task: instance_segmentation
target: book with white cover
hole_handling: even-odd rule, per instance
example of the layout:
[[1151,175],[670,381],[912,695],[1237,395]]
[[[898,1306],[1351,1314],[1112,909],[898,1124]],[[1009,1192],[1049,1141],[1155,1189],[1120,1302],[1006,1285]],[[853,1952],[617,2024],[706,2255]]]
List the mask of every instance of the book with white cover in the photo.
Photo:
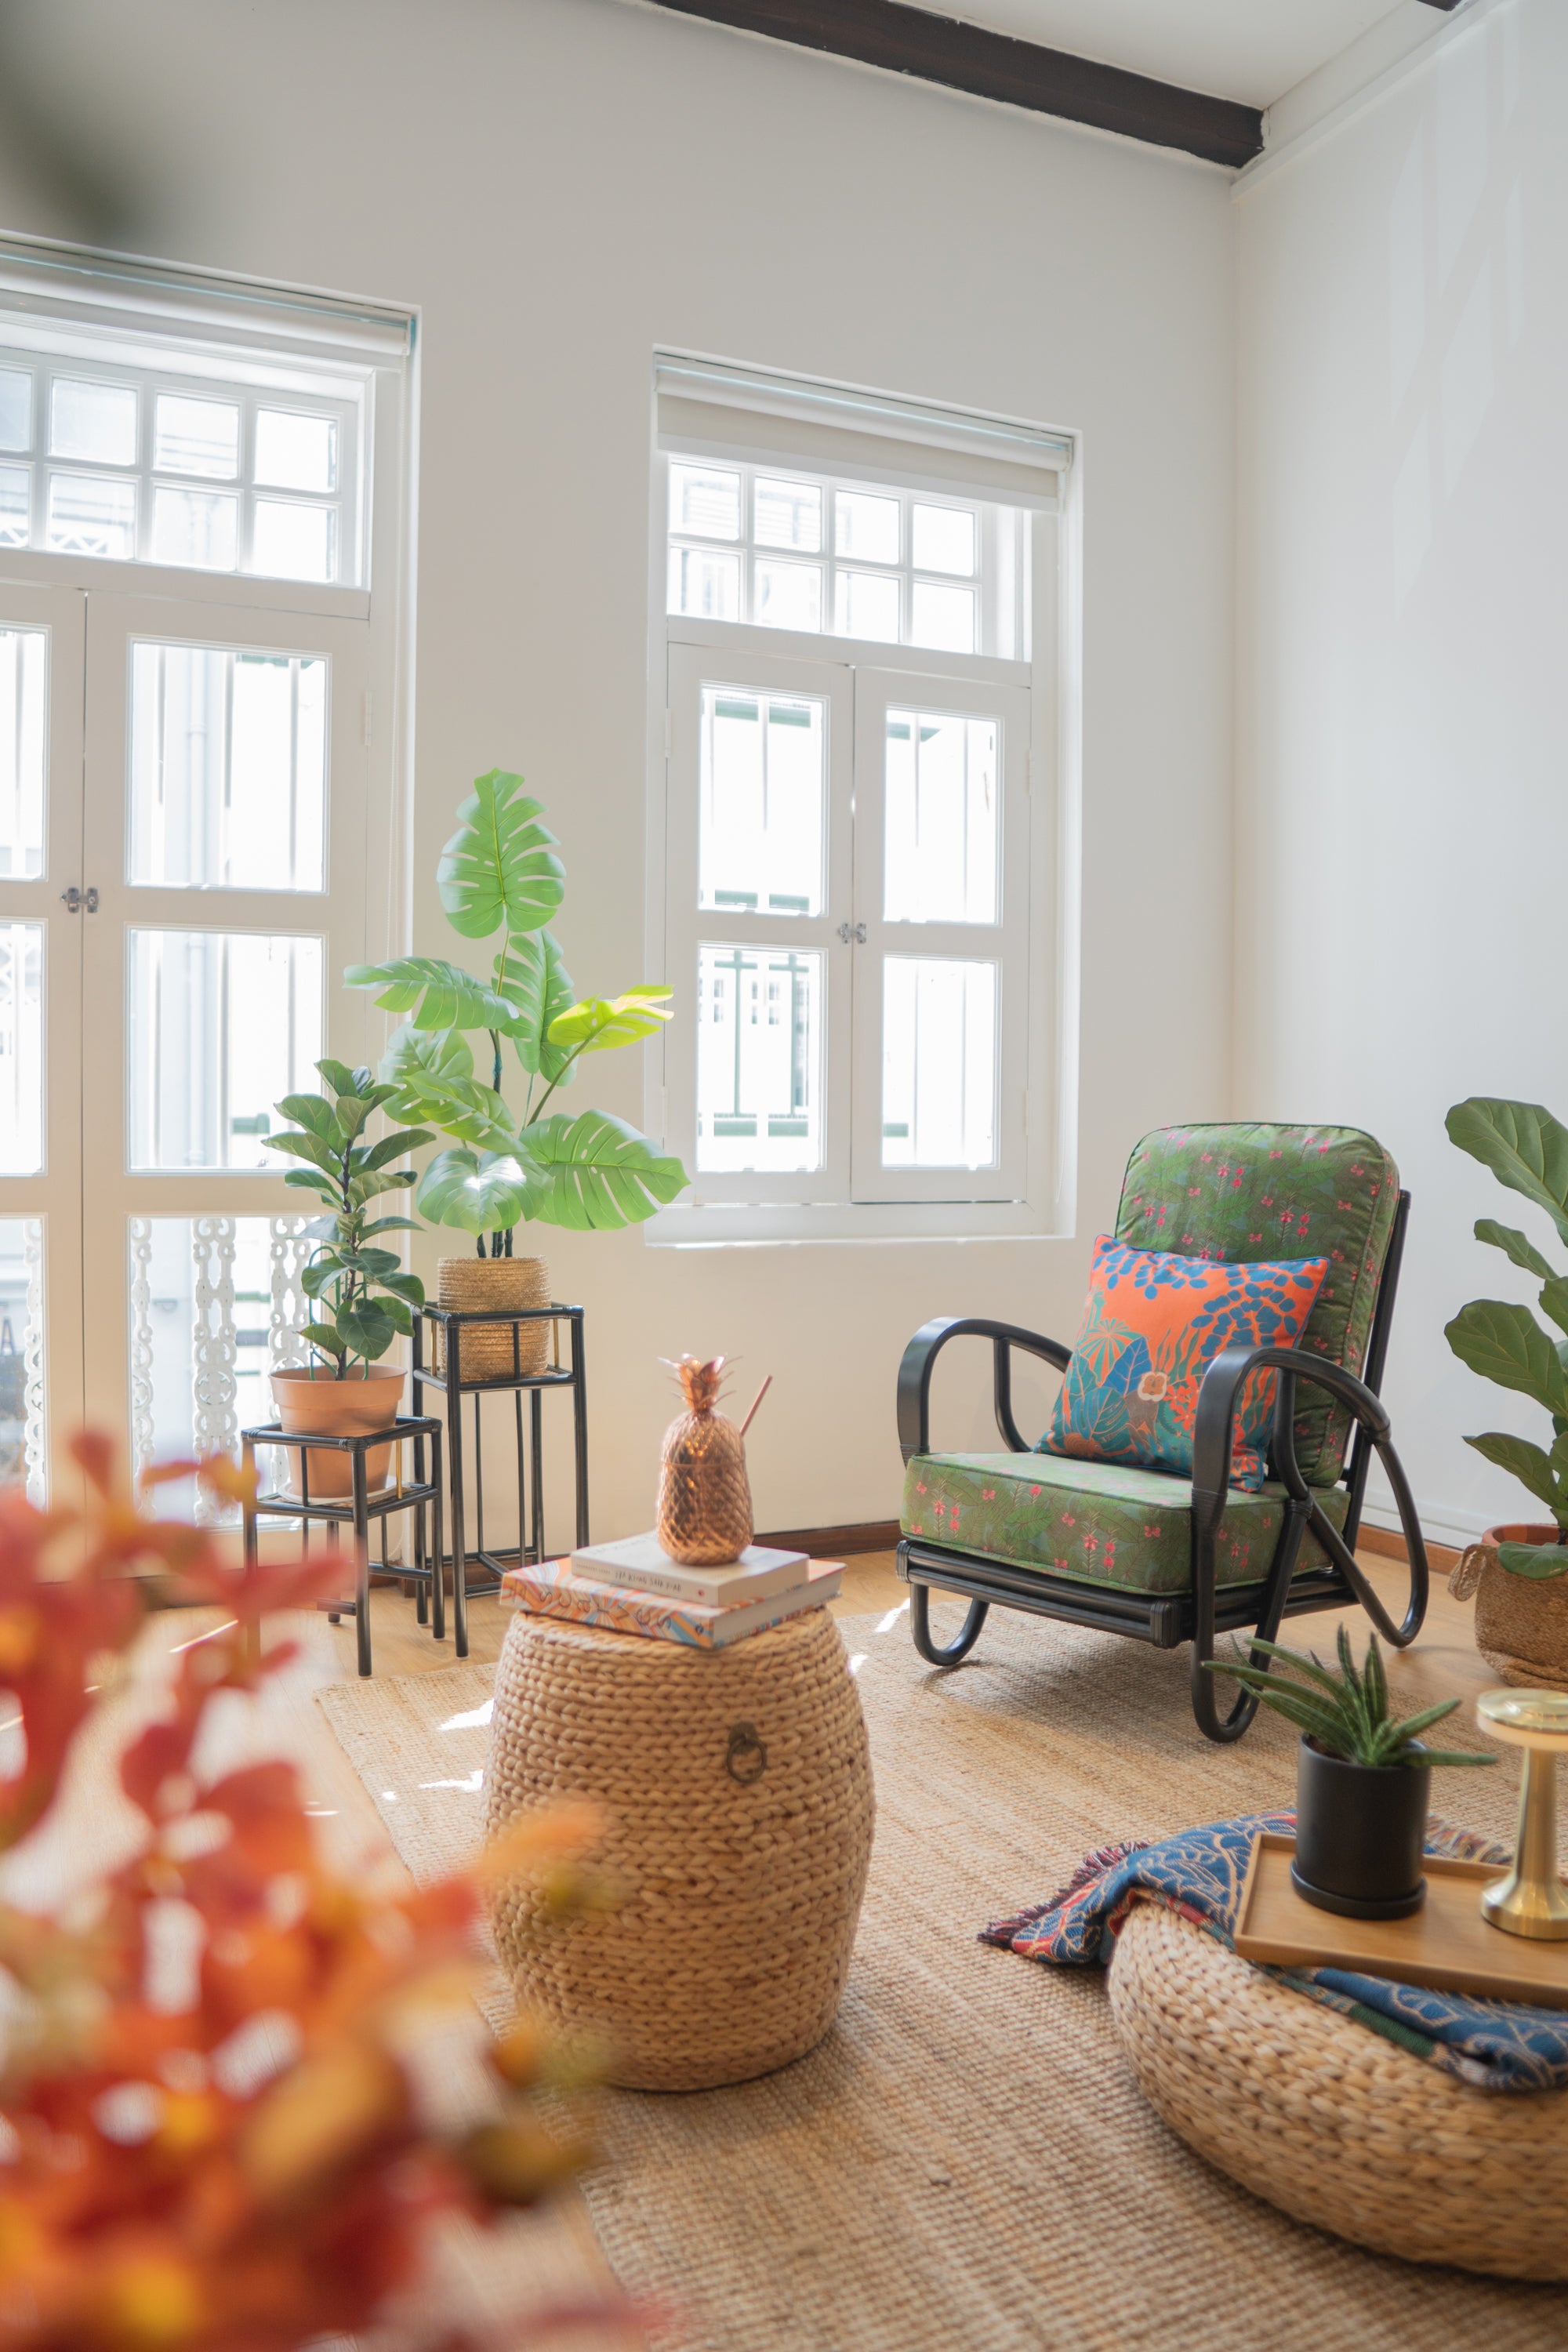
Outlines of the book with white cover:
[[820,1607],[837,1597],[843,1563],[815,1562],[803,1583],[738,1605],[712,1607],[651,1595],[647,1591],[590,1581],[564,1559],[506,1570],[502,1580],[502,1600],[534,1614],[621,1633],[666,1640],[710,1653],[752,1634],[765,1632],[798,1614]]
[[728,1607],[750,1603],[804,1583],[811,1563],[806,1554],[750,1546],[733,1564],[689,1568],[671,1559],[651,1531],[611,1543],[583,1547],[572,1554],[572,1565],[578,1574],[602,1585],[615,1585],[703,1607]]

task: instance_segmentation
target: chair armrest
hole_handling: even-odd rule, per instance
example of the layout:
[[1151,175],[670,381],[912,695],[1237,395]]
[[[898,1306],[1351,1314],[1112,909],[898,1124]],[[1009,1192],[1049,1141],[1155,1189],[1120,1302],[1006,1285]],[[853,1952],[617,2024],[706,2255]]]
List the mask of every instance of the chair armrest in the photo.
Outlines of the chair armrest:
[[899,1369],[897,1398],[899,1436],[904,1462],[930,1451],[929,1424],[930,1386],[936,1358],[948,1340],[967,1335],[991,1339],[994,1351],[994,1402],[998,1429],[1009,1451],[1022,1453],[1031,1450],[1016,1426],[1011,1405],[1011,1349],[1017,1348],[1065,1371],[1071,1357],[1070,1348],[1044,1336],[1008,1324],[980,1318],[935,1318],[921,1328],[906,1348]]

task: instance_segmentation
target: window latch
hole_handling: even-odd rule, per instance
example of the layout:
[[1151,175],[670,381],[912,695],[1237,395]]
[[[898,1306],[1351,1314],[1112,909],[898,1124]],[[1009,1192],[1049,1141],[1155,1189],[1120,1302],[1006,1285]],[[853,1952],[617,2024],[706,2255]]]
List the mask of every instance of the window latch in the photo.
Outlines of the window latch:
[[84,910],[89,914],[95,914],[99,908],[99,892],[96,887],[90,887],[84,891],[73,885],[61,894],[62,902],[72,915]]
[[868,937],[867,925],[862,921],[852,925],[847,920],[839,925],[837,935],[844,943],[866,944]]

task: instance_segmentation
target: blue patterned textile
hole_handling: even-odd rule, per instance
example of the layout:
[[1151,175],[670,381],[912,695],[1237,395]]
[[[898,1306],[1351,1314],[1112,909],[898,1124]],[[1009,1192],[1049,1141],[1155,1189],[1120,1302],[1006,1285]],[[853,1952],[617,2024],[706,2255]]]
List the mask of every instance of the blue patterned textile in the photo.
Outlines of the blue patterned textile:
[[[1210,1824],[1156,1843],[1110,1845],[1086,1858],[1068,1885],[1049,1900],[984,1929],[979,1938],[1048,1965],[1109,1965],[1118,1932],[1134,1903],[1149,1899],[1173,1909],[1229,1948],[1254,1838],[1264,1830],[1294,1834],[1295,1814],[1287,1811]],[[1333,1969],[1301,1970],[1268,1969],[1261,1971],[1323,2005],[1329,2006],[1469,2084],[1492,2091],[1568,2088],[1568,2012],[1444,1992]],[[1426,1852],[1507,1864],[1508,1851],[1472,1833],[1432,1821]]]

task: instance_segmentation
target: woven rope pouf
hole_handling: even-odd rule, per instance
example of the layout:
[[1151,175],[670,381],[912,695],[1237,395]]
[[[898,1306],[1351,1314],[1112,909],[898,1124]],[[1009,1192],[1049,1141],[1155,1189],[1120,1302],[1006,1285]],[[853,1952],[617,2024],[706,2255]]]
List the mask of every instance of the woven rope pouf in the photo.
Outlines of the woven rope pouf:
[[747,2080],[803,2056],[827,2032],[843,1990],[870,1854],[874,1803],[867,1732],[837,1626],[824,1607],[713,1653],[517,1612],[509,1627],[497,1673],[487,1787],[487,1835],[521,1811],[563,1797],[589,1798],[604,1808],[607,1831],[598,1856],[626,1897],[613,1913],[561,1923],[541,1914],[525,1885],[503,1889],[491,1902],[496,1945],[521,2001],[565,2026],[603,2031],[612,2048],[611,2081],[628,2089],[695,2090]]
[[1568,2090],[1503,2094],[1469,2085],[1349,2019],[1284,1987],[1165,1907],[1139,1902],[1121,1929],[1108,1986],[1117,2030],[1144,2093],[1165,2122],[1203,2158],[1290,2216],[1383,2253],[1520,2279],[1568,2281]]

